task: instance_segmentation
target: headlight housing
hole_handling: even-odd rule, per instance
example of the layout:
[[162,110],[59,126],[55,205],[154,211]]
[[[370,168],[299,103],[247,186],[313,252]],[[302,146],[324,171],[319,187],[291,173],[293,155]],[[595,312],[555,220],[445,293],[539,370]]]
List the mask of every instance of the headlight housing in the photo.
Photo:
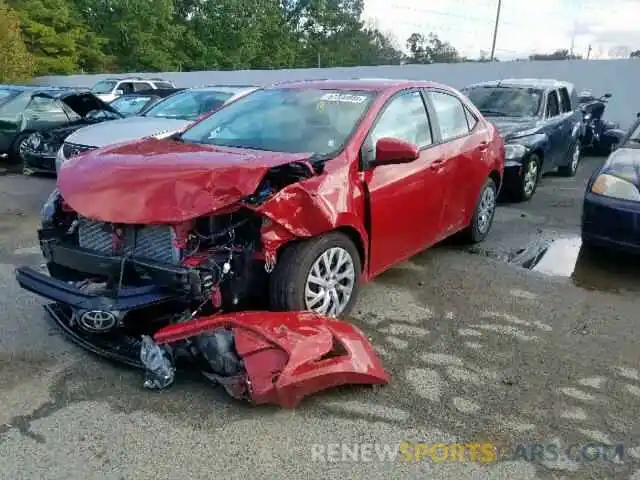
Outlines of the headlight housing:
[[627,180],[621,178],[610,174],[599,174],[591,188],[591,192],[600,195],[612,198],[623,200],[640,202],[640,193],[635,185]]
[[524,145],[516,144],[505,144],[505,160],[512,160],[524,157],[528,150]]
[[53,222],[61,195],[59,190],[56,187],[49,196],[42,208],[40,212],[40,217],[42,226],[47,226]]

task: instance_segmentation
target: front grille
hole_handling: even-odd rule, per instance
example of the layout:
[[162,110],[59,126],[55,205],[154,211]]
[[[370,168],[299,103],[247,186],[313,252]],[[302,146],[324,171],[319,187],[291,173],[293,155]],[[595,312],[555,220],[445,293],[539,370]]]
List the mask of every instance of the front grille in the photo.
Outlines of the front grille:
[[70,143],[65,142],[63,145],[63,153],[64,157],[68,159],[90,150],[98,148],[94,146],[89,146]]
[[[172,227],[164,225],[152,225],[150,226],[123,226],[123,240],[119,254],[128,254],[135,258],[145,259],[167,264],[174,264],[180,261],[180,249],[174,246],[175,235]],[[110,224],[79,217],[78,233],[79,247],[100,253],[104,255],[113,255],[113,242],[112,229]]]

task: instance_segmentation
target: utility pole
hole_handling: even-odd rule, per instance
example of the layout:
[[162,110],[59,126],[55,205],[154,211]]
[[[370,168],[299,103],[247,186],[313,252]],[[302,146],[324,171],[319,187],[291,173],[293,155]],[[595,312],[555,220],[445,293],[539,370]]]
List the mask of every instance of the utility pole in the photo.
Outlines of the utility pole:
[[502,0],[498,0],[496,16],[494,30],[492,45],[491,53],[490,57],[490,61],[494,61],[495,55],[495,51],[498,29],[501,10],[501,6]]
[[586,58],[588,60],[590,59],[590,55],[592,50],[592,46],[593,45],[589,44]]

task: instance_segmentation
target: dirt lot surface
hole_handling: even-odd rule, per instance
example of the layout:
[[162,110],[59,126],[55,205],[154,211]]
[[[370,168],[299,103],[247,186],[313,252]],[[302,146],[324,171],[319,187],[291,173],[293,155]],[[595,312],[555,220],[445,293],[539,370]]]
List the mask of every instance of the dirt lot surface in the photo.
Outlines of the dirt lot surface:
[[[438,246],[387,272],[364,289],[353,319],[372,339],[393,378],[388,387],[339,389],[310,398],[294,411],[244,405],[230,400],[221,389],[183,377],[169,390],[159,393],[144,390],[140,373],[100,360],[66,341],[43,312],[40,300],[17,287],[12,272],[17,264],[42,264],[35,238],[39,208],[53,186],[53,179],[9,175],[0,177],[0,287],[4,292],[0,305],[0,479],[193,479],[232,478],[252,479],[317,478],[355,479],[428,478],[433,479],[640,478],[638,438],[640,412],[639,315],[640,267],[634,258],[592,258],[581,252],[578,237],[582,195],[587,177],[603,160],[587,158],[576,178],[546,177],[531,203],[500,206],[489,239],[472,249],[451,244]],[[397,452],[399,444],[493,444],[500,450],[497,462],[437,460],[445,455],[417,446],[424,456],[416,461]],[[550,247],[535,266],[531,259]],[[598,444],[584,455],[582,446]]]

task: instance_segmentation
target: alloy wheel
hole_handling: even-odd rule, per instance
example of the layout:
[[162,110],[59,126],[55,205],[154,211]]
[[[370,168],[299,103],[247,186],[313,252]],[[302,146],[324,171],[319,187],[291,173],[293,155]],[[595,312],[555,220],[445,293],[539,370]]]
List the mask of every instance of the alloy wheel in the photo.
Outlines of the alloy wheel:
[[306,309],[322,314],[337,317],[343,312],[351,299],[356,279],[356,273],[352,256],[347,250],[341,247],[331,247],[321,254],[313,264],[307,276],[304,295]]
[[579,143],[577,143],[572,154],[571,165],[570,164],[571,172],[575,172],[577,171],[580,159],[581,150],[580,147]]
[[487,232],[492,220],[496,205],[496,194],[494,188],[487,186],[482,193],[478,210],[477,225],[478,231],[483,234]]
[[528,197],[532,195],[538,180],[538,163],[532,159],[527,162],[526,169],[524,175],[524,187],[523,189],[526,196]]

